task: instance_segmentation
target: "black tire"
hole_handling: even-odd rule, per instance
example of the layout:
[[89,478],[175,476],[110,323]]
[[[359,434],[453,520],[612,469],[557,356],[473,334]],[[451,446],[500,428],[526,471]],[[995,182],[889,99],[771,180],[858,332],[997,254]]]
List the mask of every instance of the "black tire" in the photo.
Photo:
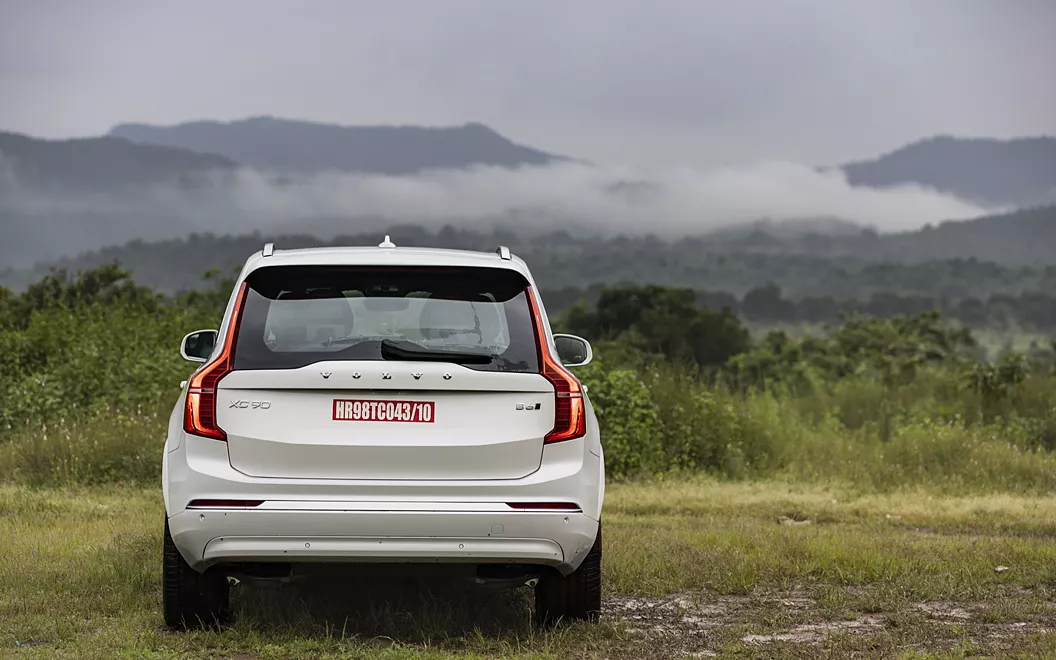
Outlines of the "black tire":
[[229,621],[229,586],[225,576],[212,570],[201,573],[194,571],[183,558],[172,540],[166,520],[164,531],[163,564],[163,614],[166,625],[175,629],[202,627],[217,627]]
[[563,576],[556,571],[542,576],[535,589],[535,608],[537,620],[545,626],[550,626],[561,620],[579,620],[595,622],[599,619],[601,610],[602,558],[602,533],[600,523],[593,546],[581,565],[571,575]]

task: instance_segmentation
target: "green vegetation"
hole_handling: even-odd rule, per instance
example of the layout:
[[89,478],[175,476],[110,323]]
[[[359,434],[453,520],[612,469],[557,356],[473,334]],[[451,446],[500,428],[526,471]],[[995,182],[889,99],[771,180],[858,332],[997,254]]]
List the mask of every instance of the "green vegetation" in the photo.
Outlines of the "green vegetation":
[[0,658],[214,657],[218,658],[675,657],[707,651],[735,657],[1054,657],[1056,487],[1056,354],[1046,348],[985,361],[972,332],[933,313],[886,319],[862,316],[803,337],[775,330],[753,340],[736,314],[699,307],[692,292],[650,286],[618,287],[599,292],[596,304],[572,306],[558,325],[596,339],[596,362],[579,370],[600,417],[610,478],[606,504],[606,618],[601,625],[539,629],[530,624],[527,592],[496,593],[425,580],[403,590],[376,576],[330,577],[276,590],[245,585],[236,590],[237,621],[231,629],[174,635],[161,630],[159,578],[162,509],[158,483],[163,439],[179,384],[193,368],[177,356],[178,339],[189,330],[216,326],[232,284],[213,274],[211,287],[169,299],[135,283],[113,266],[72,276],[56,272],[19,294],[0,291],[0,539]]
[[[651,286],[623,286],[604,291],[595,306],[574,305],[558,324],[596,340],[598,360],[579,372],[599,412],[610,476],[621,479],[701,472],[732,479],[764,478],[851,483],[881,493],[929,482],[948,492],[987,490],[1042,493],[1056,484],[1056,355],[1051,349],[1009,354],[994,363],[984,361],[970,330],[945,324],[937,313],[887,319],[855,317],[818,335],[799,337],[775,330],[753,342],[735,314],[695,306],[692,292]],[[230,279],[170,300],[131,282],[127,272],[108,266],[73,277],[55,272],[20,294],[0,293],[0,371],[6,375],[0,390],[0,479],[33,484],[154,483],[171,406],[192,368],[177,355],[178,340],[189,330],[216,326],[230,290]]]

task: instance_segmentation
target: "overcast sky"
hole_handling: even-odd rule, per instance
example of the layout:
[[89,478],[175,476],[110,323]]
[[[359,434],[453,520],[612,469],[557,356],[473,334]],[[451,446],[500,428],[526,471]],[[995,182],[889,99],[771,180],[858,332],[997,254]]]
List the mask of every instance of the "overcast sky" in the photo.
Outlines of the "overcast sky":
[[869,157],[933,133],[1003,137],[1056,133],[1056,0],[605,0],[587,1],[417,0],[287,0],[0,0],[0,128],[46,137],[94,135],[124,121],[160,123],[270,115],[351,124],[397,123],[443,125],[482,121],[518,141],[552,151],[614,164],[707,166],[764,159],[787,159],[819,165]]

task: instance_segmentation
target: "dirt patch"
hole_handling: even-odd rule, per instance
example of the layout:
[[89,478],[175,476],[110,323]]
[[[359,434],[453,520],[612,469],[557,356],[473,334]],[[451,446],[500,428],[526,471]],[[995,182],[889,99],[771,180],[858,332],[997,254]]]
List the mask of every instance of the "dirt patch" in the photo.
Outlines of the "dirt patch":
[[823,642],[825,637],[834,633],[865,633],[871,630],[881,628],[884,624],[884,617],[870,615],[854,620],[799,625],[785,632],[767,635],[754,634],[742,637],[741,641],[746,643],[757,644],[773,642],[817,643]]
[[[791,611],[806,617],[816,606],[815,599],[795,592],[761,597],[721,597],[698,600],[683,595],[660,599],[638,598],[617,598],[606,603],[606,610],[625,622],[627,631],[634,634],[659,636],[678,635],[706,639],[707,631],[725,627],[750,625],[766,612]],[[775,642],[819,643],[828,635],[838,632],[863,632],[881,627],[884,623],[883,617],[871,615],[845,621],[822,621],[801,624],[772,634],[752,634],[741,637],[741,641],[752,644]]]
[[968,611],[963,608],[948,602],[925,602],[917,605],[917,609],[926,615],[930,618],[944,620],[964,621],[971,620],[972,616]]
[[[847,643],[849,639],[860,639],[867,645],[869,636],[889,634],[893,626],[897,629],[905,612],[842,613],[845,618],[834,620],[832,610],[825,611],[809,594],[802,592],[778,592],[764,595],[718,597],[679,595],[664,598],[618,597],[607,600],[603,609],[628,633],[636,638],[652,639],[666,648],[678,647],[682,657],[713,657],[731,642],[764,649],[773,644],[820,646],[835,636]],[[1023,621],[996,623],[987,620],[992,604],[930,601],[911,604],[908,609],[916,613],[923,626],[938,626],[966,639],[988,642],[1000,642],[1048,632],[1053,628],[1038,621]]]
[[651,598],[617,597],[606,602],[604,610],[625,623],[629,632],[643,634],[692,632],[727,625],[736,620],[738,612],[748,607],[752,601],[747,597],[718,597],[700,601],[687,596],[678,595],[665,598]]

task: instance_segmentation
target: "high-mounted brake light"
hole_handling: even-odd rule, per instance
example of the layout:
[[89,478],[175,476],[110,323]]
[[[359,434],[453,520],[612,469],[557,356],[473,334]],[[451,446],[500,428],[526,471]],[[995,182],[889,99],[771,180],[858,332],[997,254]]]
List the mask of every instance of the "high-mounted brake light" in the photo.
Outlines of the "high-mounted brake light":
[[216,418],[216,389],[220,379],[233,370],[234,346],[248,285],[244,281],[238,292],[230,321],[221,351],[217,358],[196,372],[189,381],[184,420],[184,432],[223,441],[227,440],[226,432],[217,425]]
[[550,350],[540,306],[530,285],[526,291],[533,319],[542,375],[555,386],[555,427],[544,437],[544,444],[579,438],[586,434],[585,411],[580,382],[561,364],[559,360]]

